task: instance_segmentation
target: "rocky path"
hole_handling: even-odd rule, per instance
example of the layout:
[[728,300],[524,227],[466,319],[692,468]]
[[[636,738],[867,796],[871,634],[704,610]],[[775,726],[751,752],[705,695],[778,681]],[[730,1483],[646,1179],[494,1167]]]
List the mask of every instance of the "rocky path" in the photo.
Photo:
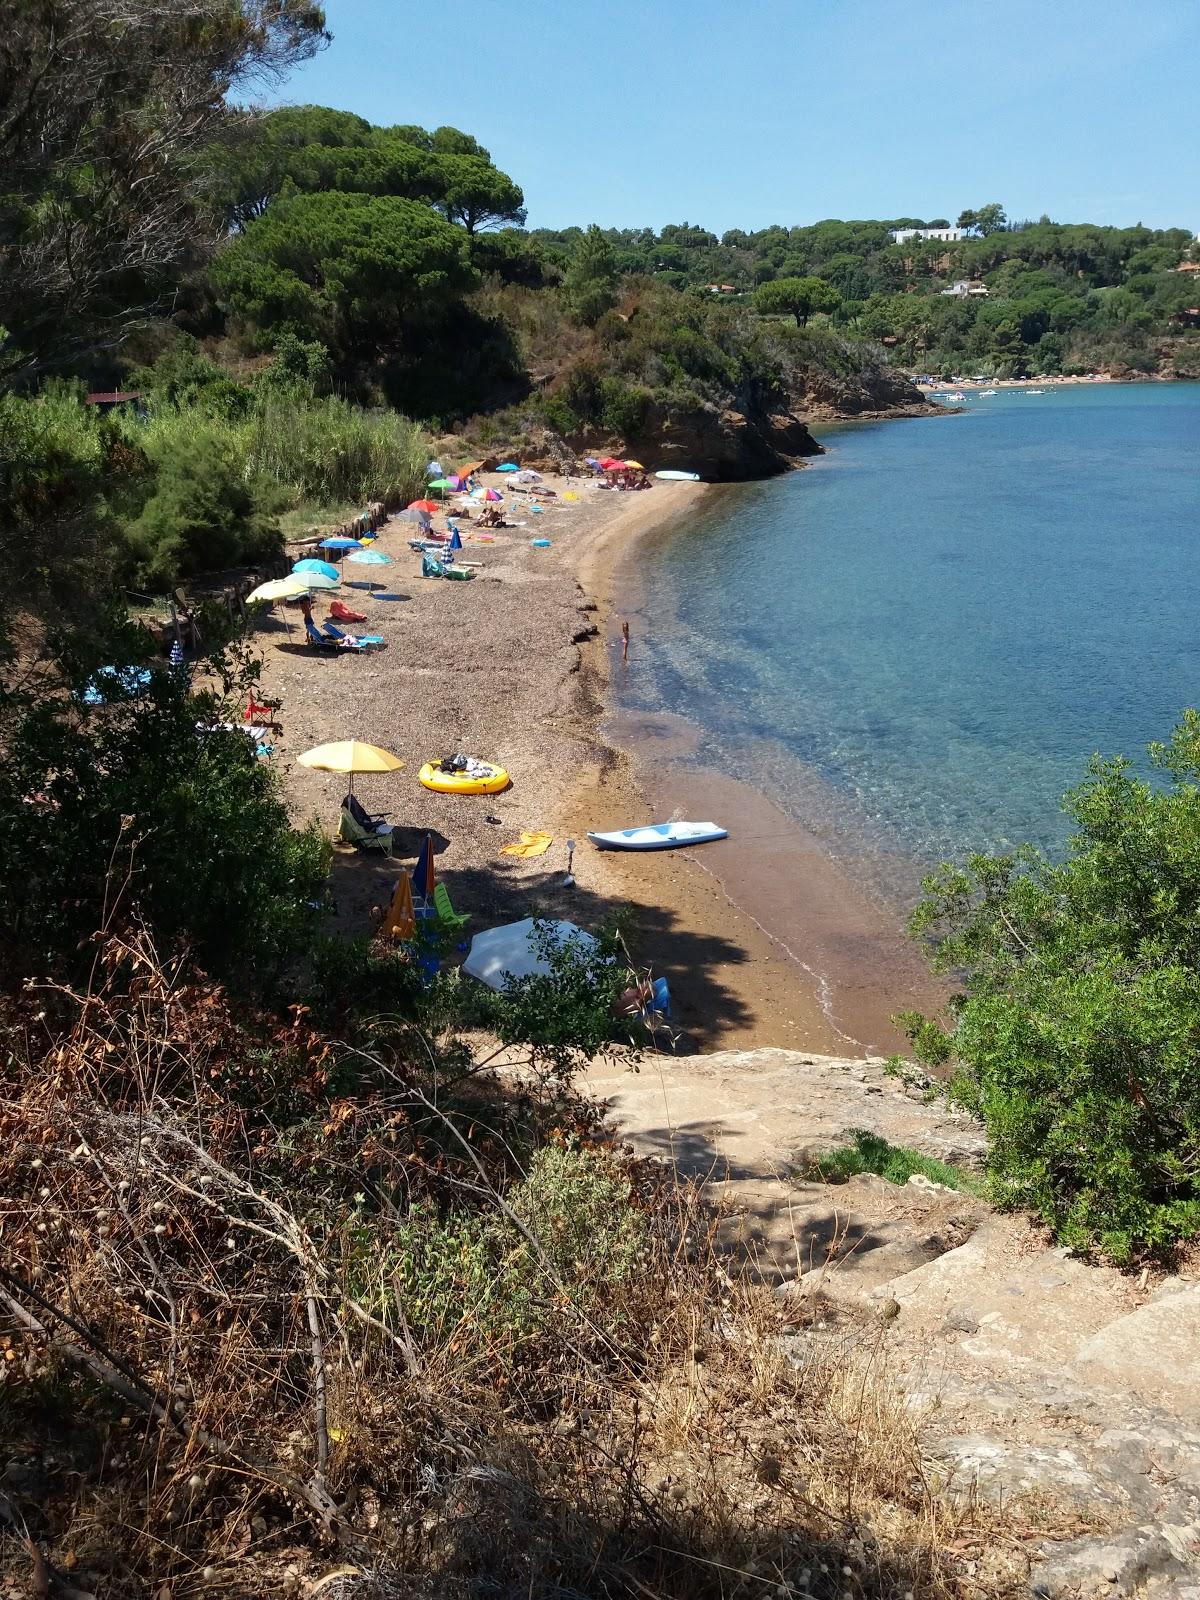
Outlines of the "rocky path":
[[1085,1538],[1045,1543],[1031,1592],[1048,1599],[1102,1594],[1200,1600],[1200,1281],[1176,1277],[1141,1279],[1072,1259],[1021,1218],[999,1215],[977,1199],[915,1178],[901,1188],[869,1175],[835,1186],[798,1178],[811,1158],[863,1129],[943,1160],[970,1164],[985,1147],[978,1126],[883,1073],[883,1064],[766,1049],[687,1058],[653,1058],[636,1074],[610,1064],[593,1067],[587,1087],[610,1104],[613,1123],[638,1152],[658,1156],[704,1184],[721,1211],[720,1244],[768,1281],[793,1314],[789,1350],[798,1359],[827,1341],[885,1337],[892,1372],[925,1416],[930,1457],[943,1474],[945,1493],[980,1492],[1014,1505],[1052,1504],[1090,1529]]

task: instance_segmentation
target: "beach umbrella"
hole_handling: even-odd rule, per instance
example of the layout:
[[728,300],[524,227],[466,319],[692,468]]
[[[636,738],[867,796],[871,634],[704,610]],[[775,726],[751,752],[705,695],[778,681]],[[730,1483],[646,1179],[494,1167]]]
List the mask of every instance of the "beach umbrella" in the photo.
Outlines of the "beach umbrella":
[[402,873],[399,879],[381,930],[386,935],[402,940],[410,940],[415,936],[416,928],[411,876],[407,873]]
[[482,487],[472,491],[470,496],[472,500],[480,502],[497,503],[502,502],[503,496],[495,489]]
[[360,541],[346,536],[338,536],[325,539],[320,542],[320,548],[344,551],[363,548]]
[[457,527],[454,527],[448,542],[446,548],[452,550],[461,550],[463,546],[462,540]]
[[527,918],[519,922],[487,930],[473,937],[469,954],[461,969],[494,990],[502,991],[511,980],[536,975],[549,975],[551,968],[543,943],[561,950],[571,948],[581,957],[599,956],[598,946],[594,937],[569,921],[544,922],[536,929],[533,918]]
[[428,486],[430,489],[438,491],[443,495],[449,489],[458,487],[457,482],[452,482],[447,478],[441,477],[430,482]]
[[307,589],[311,591],[326,590],[338,588],[340,580],[335,572],[332,577],[322,573],[309,572],[294,575],[302,577],[306,584]]
[[349,789],[353,794],[353,778],[355,773],[385,773],[403,769],[405,762],[380,747],[352,739],[320,745],[297,756],[298,763],[311,769],[346,774],[349,778]]
[[360,550],[349,555],[348,560],[352,563],[368,566],[381,566],[391,564],[391,557],[379,550]]
[[636,470],[643,471],[645,470],[643,464],[632,459],[627,459],[624,464],[627,467]]
[[422,512],[430,516],[437,512],[440,508],[438,503],[427,499],[417,499],[410,503],[407,509],[411,511]]
[[621,460],[610,457],[600,459],[599,466],[606,471],[612,471],[623,470],[626,464]]
[[308,592],[309,586],[306,574],[293,574],[284,578],[269,580],[257,586],[246,597],[247,603],[273,603],[279,600],[295,598]]
[[426,511],[410,508],[397,513],[397,520],[404,520],[427,527],[430,521],[430,513]]
[[533,469],[526,468],[519,471],[516,475],[514,481],[520,483],[538,483],[542,482],[542,474]]
[[499,465],[496,470],[501,473],[518,472],[519,468],[516,463],[506,462]]
[[339,576],[334,564],[311,558],[297,562],[293,568],[293,574],[317,574],[337,581]]

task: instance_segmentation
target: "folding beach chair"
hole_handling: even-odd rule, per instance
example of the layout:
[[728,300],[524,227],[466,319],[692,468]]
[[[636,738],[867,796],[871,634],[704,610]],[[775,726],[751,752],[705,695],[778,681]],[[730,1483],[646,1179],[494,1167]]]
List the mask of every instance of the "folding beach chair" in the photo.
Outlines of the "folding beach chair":
[[376,829],[366,828],[359,824],[349,810],[343,807],[340,813],[339,826],[339,837],[364,852],[376,850],[389,855],[392,849],[393,834],[390,825],[381,832]]
[[469,915],[456,913],[453,907],[445,884],[439,880],[434,887],[434,908],[439,922],[452,934],[459,934],[470,920]]

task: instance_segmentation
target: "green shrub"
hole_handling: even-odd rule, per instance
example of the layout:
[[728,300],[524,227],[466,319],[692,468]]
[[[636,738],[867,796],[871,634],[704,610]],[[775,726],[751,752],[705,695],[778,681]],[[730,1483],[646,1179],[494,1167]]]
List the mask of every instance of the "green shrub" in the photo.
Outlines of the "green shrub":
[[563,397],[552,393],[540,399],[538,408],[547,425],[565,437],[573,435],[579,431],[581,424],[579,417]]
[[645,426],[652,395],[647,389],[626,384],[622,380],[612,377],[603,379],[600,388],[600,407],[599,420],[606,430],[625,439],[638,438]]
[[420,1342],[433,1347],[451,1339],[497,1357],[550,1331],[558,1320],[585,1317],[614,1332],[622,1322],[621,1291],[634,1280],[648,1243],[648,1224],[633,1203],[628,1181],[608,1158],[596,1153],[546,1145],[532,1156],[525,1178],[506,1193],[505,1202],[518,1227],[501,1212],[454,1212],[442,1220],[425,1207],[415,1207],[394,1235],[388,1271],[410,1327]]
[[959,1191],[981,1195],[986,1187],[983,1180],[960,1168],[923,1155],[907,1147],[894,1145],[885,1139],[864,1130],[854,1132],[854,1144],[812,1158],[806,1165],[805,1175],[829,1183],[841,1183],[858,1174],[873,1173],[896,1185],[904,1185],[912,1175],[921,1175],[934,1182]]
[[[0,697],[7,760],[0,765],[0,938],[13,972],[43,972],[92,961],[89,939],[107,918],[141,915],[164,950],[180,939],[191,943],[202,967],[239,985],[261,984],[306,941],[328,866],[329,844],[314,830],[293,830],[275,770],[255,759],[253,744],[238,731],[204,731],[204,725],[238,716],[238,710],[207,695],[193,695],[184,674],[157,668],[143,690],[94,707],[67,695]],[[81,663],[77,686],[88,676]]]
[[267,510],[266,496],[251,472],[242,438],[236,430],[192,412],[170,412],[146,430],[146,449],[155,469],[154,488],[140,515],[126,528],[126,542],[139,585],[168,587],[181,577],[256,561],[278,552],[282,546],[278,527]]
[[1165,1254],[1200,1233],[1200,714],[1188,710],[1168,745],[1150,747],[1159,781],[1137,779],[1126,761],[1093,759],[1086,780],[1065,798],[1076,830],[1064,861],[1052,862],[1029,846],[1004,857],[972,856],[964,868],[944,866],[927,879],[913,929],[936,936],[935,966],[963,976],[950,1043],[957,1063],[951,1093],[983,1119],[992,1141],[988,1169],[993,1195],[1002,1203],[1036,1210],[1062,1242],[1125,1262],[1148,1252]]
[[424,464],[428,459],[427,440],[411,422],[393,411],[365,411],[333,396],[298,405],[294,398],[267,395],[254,414],[247,448],[250,470],[274,482],[293,498],[329,505],[359,502],[375,497],[392,503],[413,498],[424,483]]

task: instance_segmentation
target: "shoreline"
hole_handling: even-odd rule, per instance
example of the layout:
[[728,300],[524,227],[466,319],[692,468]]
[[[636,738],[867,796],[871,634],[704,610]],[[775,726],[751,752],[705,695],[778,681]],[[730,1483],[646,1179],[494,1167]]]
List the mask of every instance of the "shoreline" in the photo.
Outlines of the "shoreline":
[[[774,1045],[840,1055],[878,1056],[907,1047],[890,1020],[898,1009],[943,1010],[948,991],[933,978],[898,917],[874,901],[807,828],[785,813],[766,792],[697,761],[702,733],[680,716],[630,717],[614,704],[613,679],[620,666],[616,621],[629,588],[628,569],[677,517],[664,509],[664,515],[646,519],[632,540],[598,542],[580,569],[602,618],[601,634],[587,646],[606,709],[594,732],[601,757],[596,774],[580,779],[562,814],[581,838],[586,827],[605,829],[672,817],[711,818],[730,827],[730,839],[700,849],[645,853],[594,852],[587,871],[611,896],[629,904],[645,939],[681,926],[703,930],[718,959],[701,981],[692,981],[679,960],[658,961],[673,989],[675,1024],[710,1048],[752,1048]],[[706,498],[721,486],[703,486]]]
[[[419,579],[419,558],[406,547],[410,525],[391,519],[377,545],[393,559],[388,591],[355,588],[342,598],[366,614],[363,630],[385,634],[388,649],[358,658],[309,650],[278,616],[263,622],[264,692],[284,698],[284,731],[275,741],[293,811],[334,836],[345,779],[296,766],[294,757],[312,744],[352,736],[382,745],[405,759],[407,771],[392,777],[358,779],[356,789],[367,808],[391,812],[398,836],[393,859],[335,848],[330,928],[349,936],[370,933],[427,832],[433,833],[437,870],[456,908],[472,915],[467,933],[537,913],[595,926],[628,905],[635,958],[669,980],[681,1048],[707,1050],[777,1045],[841,1055],[870,1055],[902,1047],[887,1019],[904,1006],[940,1009],[941,996],[896,920],[871,903],[820,845],[766,796],[721,774],[680,766],[662,743],[614,717],[610,685],[620,652],[621,569],[713,491],[707,484],[657,483],[653,490],[623,496],[575,481],[576,502],[562,500],[567,481],[545,477],[561,498],[539,516],[509,497],[517,525],[486,542],[469,536],[463,558],[480,563],[475,583]],[[698,816],[697,806],[731,825],[731,839],[702,851],[601,852],[587,842],[587,832],[684,812]],[[484,798],[431,794],[414,781],[421,762],[455,750],[505,765],[512,788]],[[554,836],[547,853],[531,860],[502,856],[499,847],[539,828]],[[777,864],[784,853],[789,866],[781,895]],[[531,535],[550,538],[550,550],[532,549]],[[564,883],[572,838],[574,884]]]

